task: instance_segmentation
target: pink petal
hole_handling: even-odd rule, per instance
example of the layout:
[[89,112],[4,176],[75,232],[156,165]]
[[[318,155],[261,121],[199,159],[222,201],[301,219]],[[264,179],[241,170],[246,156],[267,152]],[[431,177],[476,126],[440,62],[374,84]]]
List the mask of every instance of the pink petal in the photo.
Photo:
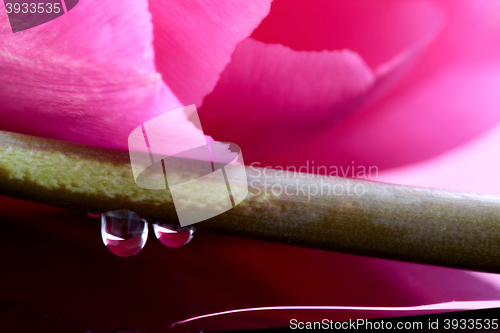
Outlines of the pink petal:
[[[357,163],[367,165],[376,165],[381,169],[390,168],[412,163],[433,157],[468,141],[488,130],[500,119],[500,115],[497,111],[500,100],[496,92],[499,86],[498,79],[500,72],[499,54],[500,50],[497,41],[500,36],[500,4],[495,1],[438,1],[445,11],[447,20],[445,28],[423,56],[422,60],[391,95],[387,96],[384,101],[336,128],[332,128],[330,132],[305,145],[300,151],[310,153],[309,145],[318,145],[321,141],[332,157],[329,161],[322,157],[322,163],[341,165],[351,165],[353,160]],[[296,156],[301,154],[297,149]]]
[[[205,100],[200,112],[201,121],[207,134],[216,135],[215,139],[238,143],[247,157],[247,149],[282,143],[286,140],[303,140],[298,136],[305,132],[323,129],[357,107],[374,82],[374,75],[358,55],[347,50],[330,52],[299,52],[281,45],[269,45],[248,38],[236,48],[231,62],[222,74],[215,90]],[[282,146],[287,150],[293,150],[292,146]]]
[[[293,89],[283,88],[281,95],[261,94],[262,91],[279,89],[265,81],[246,88],[255,92],[251,96],[239,93],[241,98],[232,91],[231,97],[217,87],[212,95],[207,98],[207,104],[215,95],[218,102],[202,110],[202,117],[209,118],[219,110],[244,113],[246,109],[251,110],[254,119],[239,117],[229,124],[237,127],[237,120],[243,119],[246,131],[237,132],[233,129],[218,127],[206,127],[207,132],[222,140],[234,141],[244,148],[247,163],[254,161],[273,166],[303,166],[307,160],[315,160],[316,165],[350,166],[353,162],[358,165],[377,166],[380,170],[429,158],[474,138],[490,128],[500,119],[498,108],[498,62],[493,55],[499,53],[493,38],[500,34],[498,24],[492,19],[500,12],[494,2],[486,2],[473,6],[471,2],[457,2],[459,6],[450,8],[452,3],[443,2],[447,20],[445,28],[433,42],[431,48],[426,51],[417,65],[399,86],[382,101],[372,105],[340,124],[336,124],[317,110],[316,104],[328,105],[321,90],[311,90],[310,94],[300,93]],[[239,66],[246,66],[244,58],[236,53],[221,79],[220,86],[238,85],[243,75],[239,74]],[[409,66],[401,66],[397,75],[388,74],[387,63],[376,68],[378,76],[373,89],[383,80],[396,82]],[[298,81],[301,76],[300,68],[295,68],[273,83],[284,87]],[[295,112],[288,112],[288,99],[296,98],[297,94],[306,100],[305,104],[295,103]],[[301,115],[307,114],[322,124],[308,128],[308,122]],[[255,133],[259,131],[265,133],[264,137],[269,139],[263,147],[262,134],[250,141],[248,132]],[[252,106],[260,102],[270,106],[255,111]],[[275,122],[274,113],[288,115],[280,122]],[[366,90],[367,94],[362,98],[374,101],[373,94]],[[321,76],[324,86],[328,86],[327,76]],[[267,122],[275,124],[271,132],[266,126]],[[482,32],[486,37],[475,40]],[[302,61],[302,67],[313,66]],[[230,101],[239,98],[239,104]],[[418,24],[427,25],[425,19]],[[304,84],[303,91],[307,91],[308,86]],[[224,106],[223,102],[228,101],[229,107]],[[283,132],[294,138],[286,137]]]
[[430,1],[413,0],[399,1],[383,1],[361,0],[356,1],[342,0],[333,1],[325,0],[302,1],[298,0],[274,0],[270,13],[252,35],[255,39],[268,43],[280,43],[296,50],[316,51],[349,49],[360,54],[371,68],[376,68],[406,49],[411,48],[415,42],[426,38],[442,24],[442,14],[438,6]]
[[419,65],[419,70],[414,72],[409,81],[420,78],[439,67],[448,64],[453,61],[460,61],[467,60],[480,64],[482,60],[488,62],[497,61],[500,54],[500,44],[497,42],[500,37],[500,2],[493,0],[478,1],[468,0],[434,0],[435,4],[439,6],[444,13],[445,19],[444,27]]
[[446,153],[429,160],[399,168],[389,170],[380,173],[377,180],[385,182],[409,185],[448,189],[462,191],[485,193],[500,195],[500,179],[499,175],[500,165],[500,156],[499,152],[500,142],[500,126],[496,126],[495,128],[475,140]]
[[154,45],[157,56],[156,65],[164,80],[184,105],[196,104],[199,108],[205,95],[212,91],[222,71],[230,60],[231,53],[239,42],[249,36],[261,21],[268,13],[271,0],[243,1],[235,1],[220,0],[207,2],[198,0],[194,1],[172,0],[173,1],[150,0],[150,9],[153,16],[154,32]]
[[81,2],[67,14],[43,25],[15,34],[11,33],[6,14],[0,14],[0,50],[0,72],[0,100],[2,120],[0,129],[97,145],[126,148],[128,134],[136,127],[150,118],[181,106],[177,99],[166,86],[155,69],[151,18],[145,1],[123,0],[118,7],[115,1]]
[[[200,113],[206,132],[215,136],[218,140],[236,142],[244,149],[247,163],[269,161],[270,156],[289,151],[291,155],[296,146],[326,130],[354,111],[372,103],[389,91],[409,70],[438,31],[442,21],[441,11],[432,4],[412,1],[384,4],[373,13],[348,1],[335,3],[318,1],[306,8],[297,2],[285,3],[274,3],[270,14],[252,35],[266,41],[279,41],[293,48],[259,43],[251,39],[243,42],[238,46],[215,89],[206,99]],[[356,32],[356,44],[346,44],[343,34],[326,29],[321,17],[331,15],[334,19],[327,22],[338,30],[339,26],[330,24],[336,21],[338,13],[346,14],[353,23],[345,24]],[[374,74],[356,53],[348,51],[299,52],[291,49],[309,49],[320,50],[350,46],[367,52],[369,59],[376,68]],[[391,50],[380,52],[374,57],[374,45],[378,45],[377,50]],[[383,23],[382,19],[392,21],[390,29]],[[255,133],[266,133],[256,137]],[[242,123],[246,131],[241,130]]]
[[297,147],[293,150],[285,151],[266,161],[271,165],[278,163],[285,165],[303,164],[307,160],[315,160],[316,165],[337,166],[362,165],[366,167],[375,165],[380,170],[412,163],[433,157],[468,141],[486,131],[500,121],[500,97],[498,93],[500,89],[500,64],[479,64],[455,63],[441,69],[405,89],[399,89],[391,96],[364,113],[357,114],[338,126],[334,127]]

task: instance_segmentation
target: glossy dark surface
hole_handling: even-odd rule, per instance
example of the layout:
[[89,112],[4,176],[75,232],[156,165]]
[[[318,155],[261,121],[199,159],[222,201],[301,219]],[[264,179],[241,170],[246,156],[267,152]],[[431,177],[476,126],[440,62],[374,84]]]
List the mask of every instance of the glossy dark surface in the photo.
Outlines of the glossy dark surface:
[[[120,258],[111,253],[103,246],[100,234],[100,221],[85,214],[1,197],[0,204],[2,212],[0,239],[0,281],[2,288],[0,318],[3,329],[10,332],[111,332],[119,328],[129,328],[141,332],[164,332],[174,322],[209,313],[249,307],[284,305],[406,306],[455,300],[492,300],[500,298],[500,292],[492,285],[465,271],[375,259],[209,234],[200,233],[186,246],[176,249],[167,248],[159,242],[150,240],[141,252],[129,258]],[[334,321],[373,315],[343,311],[327,312],[278,312],[254,313],[197,321],[174,327],[174,331],[200,330],[207,331],[282,326],[287,326],[291,316],[297,316],[302,320],[326,316]]]

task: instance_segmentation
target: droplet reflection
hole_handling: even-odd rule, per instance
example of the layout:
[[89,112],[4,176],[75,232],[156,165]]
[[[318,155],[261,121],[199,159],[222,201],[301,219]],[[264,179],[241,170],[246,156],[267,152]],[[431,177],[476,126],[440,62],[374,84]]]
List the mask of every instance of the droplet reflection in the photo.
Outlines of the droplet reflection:
[[182,246],[188,243],[192,239],[194,231],[194,228],[190,227],[183,227],[171,224],[154,224],[153,226],[156,237],[166,246],[174,248]]
[[101,230],[103,242],[110,251],[117,256],[128,257],[137,254],[145,245],[148,235],[148,226],[147,222],[134,212],[126,210],[120,210],[116,211],[112,211],[102,214],[102,226]]

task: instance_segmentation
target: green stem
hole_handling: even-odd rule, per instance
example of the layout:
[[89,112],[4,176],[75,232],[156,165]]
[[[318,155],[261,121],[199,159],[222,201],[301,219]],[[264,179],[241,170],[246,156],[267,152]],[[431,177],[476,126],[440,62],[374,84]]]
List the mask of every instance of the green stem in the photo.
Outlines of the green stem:
[[[245,200],[234,208],[211,219],[196,224],[198,230],[314,248],[375,257],[500,273],[500,198],[496,196],[403,186],[353,179],[323,177],[304,174],[284,174],[278,171],[247,167],[249,194]],[[143,189],[136,185],[132,173],[128,152],[92,147],[4,132],[0,132],[0,194],[61,207],[95,213],[128,208],[152,222],[177,221],[174,204],[168,191]]]

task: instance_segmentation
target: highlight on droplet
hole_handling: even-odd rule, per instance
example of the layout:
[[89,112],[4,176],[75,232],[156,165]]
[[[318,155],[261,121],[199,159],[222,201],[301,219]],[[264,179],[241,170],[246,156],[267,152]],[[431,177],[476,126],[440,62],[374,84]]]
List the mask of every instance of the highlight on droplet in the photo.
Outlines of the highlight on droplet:
[[175,226],[171,224],[154,224],[153,226],[155,235],[161,243],[168,247],[175,248],[183,246],[190,242],[193,237],[194,231],[193,227],[185,227]]

